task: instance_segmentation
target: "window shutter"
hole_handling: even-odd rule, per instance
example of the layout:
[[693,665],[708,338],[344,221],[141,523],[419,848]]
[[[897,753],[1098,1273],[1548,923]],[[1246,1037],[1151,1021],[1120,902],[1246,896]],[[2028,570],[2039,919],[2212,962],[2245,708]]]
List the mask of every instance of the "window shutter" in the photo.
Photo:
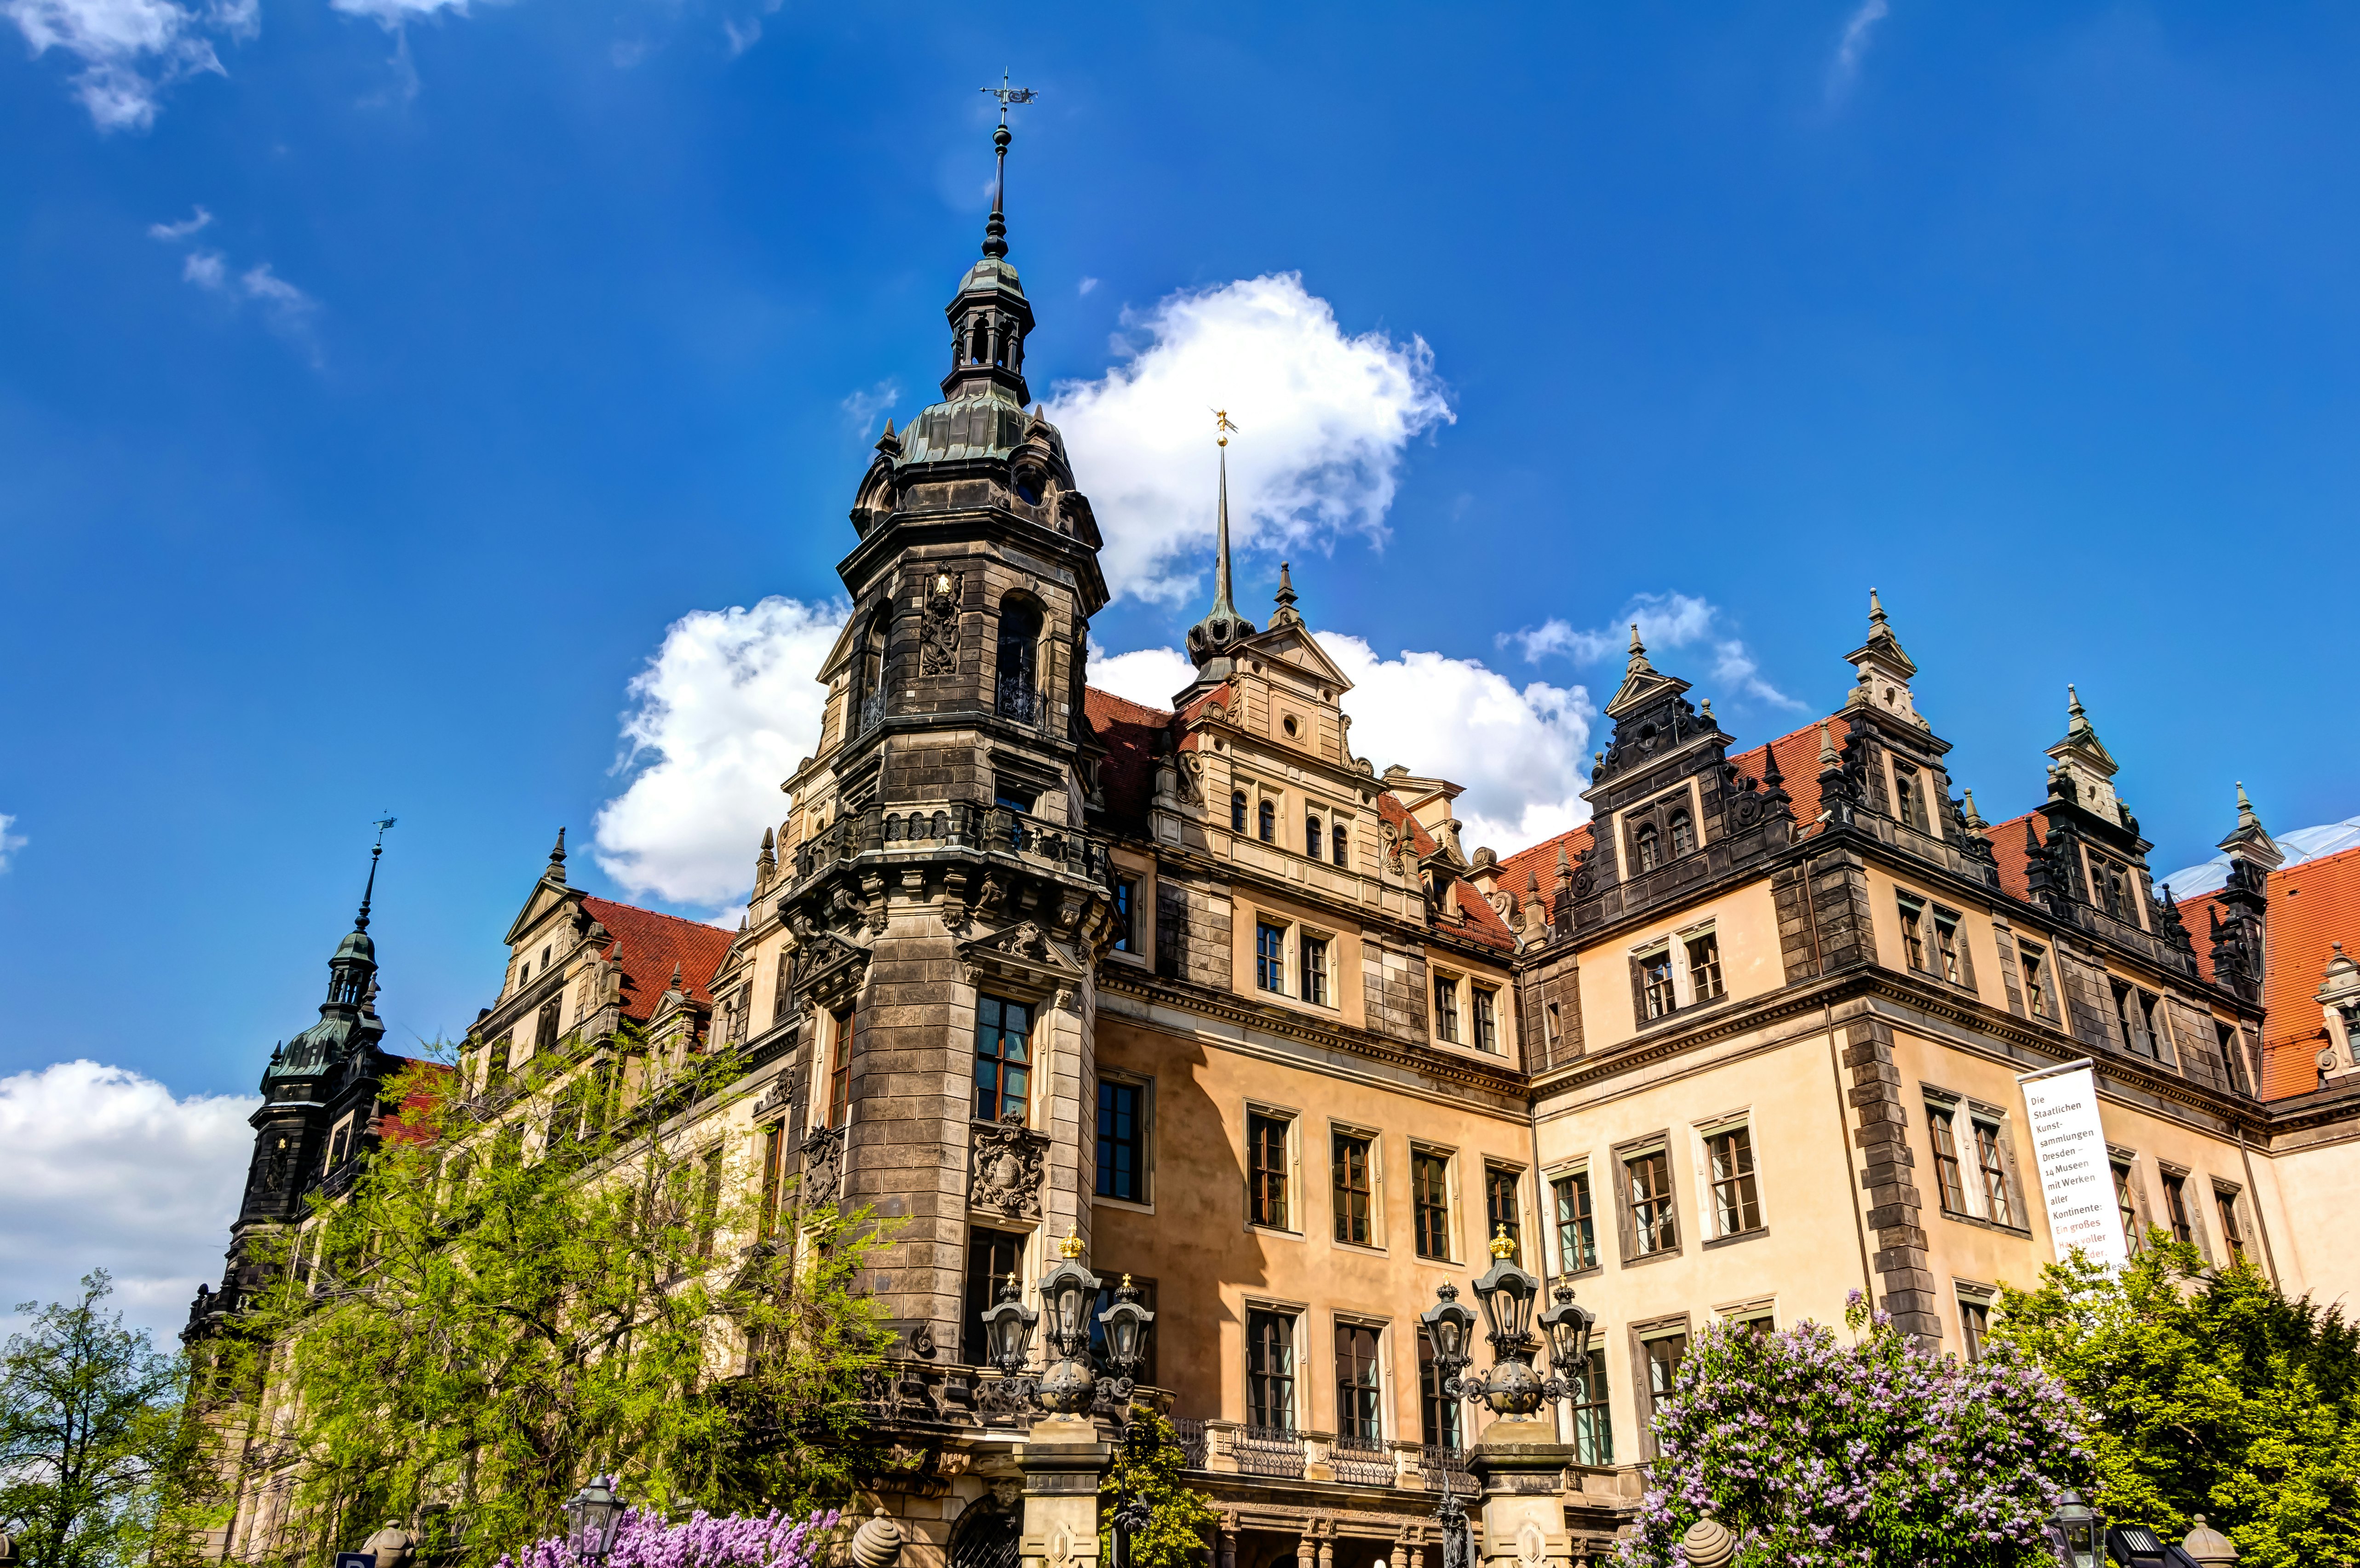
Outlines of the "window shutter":
[[1643,1029],[1651,1022],[1646,1013],[1645,985],[1643,962],[1634,955],[1629,962],[1633,996],[1634,1026]]
[[1184,974],[1185,958],[1186,896],[1184,888],[1166,883],[1159,883],[1157,888],[1155,948],[1157,975],[1168,977],[1179,977]]
[[1957,941],[1961,979],[1964,985],[1972,989],[1977,985],[1966,916],[1961,916],[1957,928]]

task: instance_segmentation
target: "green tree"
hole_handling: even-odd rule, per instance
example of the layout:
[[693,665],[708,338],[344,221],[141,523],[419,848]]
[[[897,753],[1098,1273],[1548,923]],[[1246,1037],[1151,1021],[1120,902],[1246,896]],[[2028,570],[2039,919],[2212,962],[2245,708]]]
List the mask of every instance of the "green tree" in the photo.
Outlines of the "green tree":
[[530,1150],[512,1115],[488,1126],[441,1097],[445,1078],[418,1073],[388,1089],[403,1125],[300,1235],[265,1260],[274,1282],[240,1328],[256,1364],[237,1377],[257,1440],[247,1467],[291,1476],[290,1508],[276,1550],[287,1561],[318,1561],[389,1519],[448,1519],[456,1534],[435,1544],[446,1562],[485,1564],[547,1532],[564,1498],[594,1473],[611,1473],[632,1501],[649,1508],[804,1511],[846,1498],[858,1472],[878,1462],[859,1420],[861,1380],[890,1340],[856,1283],[880,1233],[869,1215],[818,1206],[766,1226],[734,1145],[667,1118],[715,1093],[735,1065],[691,1058],[657,1096],[609,1128],[598,1105],[560,1094]]
[[120,1313],[102,1310],[112,1290],[109,1274],[99,1269],[82,1278],[81,1300],[69,1303],[22,1303],[16,1311],[33,1315],[28,1330],[11,1336],[0,1351],[0,1519],[21,1521],[20,1547],[28,1568],[102,1568],[135,1561],[145,1552],[154,1515],[158,1476],[178,1447],[180,1369],[177,1359],[156,1353],[146,1332],[125,1328]]
[[1100,1562],[1115,1563],[1110,1511],[1127,1502],[1145,1502],[1149,1522],[1131,1534],[1127,1568],[1199,1568],[1218,1514],[1207,1496],[1184,1485],[1185,1456],[1171,1422],[1144,1404],[1132,1406],[1126,1433],[1102,1482],[1099,1495],[1108,1506],[1102,1513]]
[[2190,1247],[2158,1231],[2123,1269],[2108,1270],[2079,1254],[2046,1269],[2036,1290],[2004,1291],[1993,1339],[2023,1347],[2054,1373],[2085,1405],[2098,1481],[2094,1505],[2111,1519],[2143,1524],[2176,1540],[2201,1512],[2235,1542],[2244,1563],[2267,1568],[2360,1558],[2360,1333],[2335,1310],[2288,1298],[2249,1262],[2214,1270]]

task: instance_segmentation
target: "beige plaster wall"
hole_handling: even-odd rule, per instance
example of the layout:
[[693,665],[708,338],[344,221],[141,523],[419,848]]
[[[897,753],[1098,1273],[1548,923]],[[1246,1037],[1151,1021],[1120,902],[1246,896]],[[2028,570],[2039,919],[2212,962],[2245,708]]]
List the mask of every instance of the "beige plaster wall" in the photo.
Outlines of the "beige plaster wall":
[[[1784,985],[1784,972],[1774,896],[1766,880],[1739,887],[1713,900],[1691,906],[1619,939],[1615,944],[1585,951],[1578,972],[1586,1052],[1593,1056],[1629,1040],[1640,1031],[1633,1007],[1628,954],[1660,939],[1709,920],[1715,923],[1728,1001],[1733,1002],[1767,994]],[[1692,1014],[1685,1009],[1649,1027],[1669,1033],[1686,1029]]]

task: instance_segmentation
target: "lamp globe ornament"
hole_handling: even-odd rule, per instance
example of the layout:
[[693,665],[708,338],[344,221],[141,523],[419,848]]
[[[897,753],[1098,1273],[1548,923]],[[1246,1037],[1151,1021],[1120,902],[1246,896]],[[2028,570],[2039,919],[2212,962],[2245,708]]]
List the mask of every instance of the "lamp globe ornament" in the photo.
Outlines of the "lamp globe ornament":
[[[1090,1357],[1093,1323],[1107,1335],[1109,1367],[1114,1375],[1102,1391],[1118,1399],[1127,1399],[1143,1358],[1144,1334],[1154,1314],[1140,1305],[1140,1293],[1126,1278],[1112,1304],[1094,1319],[1090,1312],[1103,1283],[1081,1261],[1083,1247],[1076,1227],[1058,1245],[1059,1259],[1035,1284],[1042,1305],[1036,1310],[1024,1304],[1017,1278],[1012,1272],[1001,1287],[998,1301],[982,1313],[990,1359],[1002,1374],[1008,1395],[1056,1415],[1077,1417],[1094,1410],[1101,1396],[1100,1379]],[[1030,1371],[1030,1335],[1036,1322],[1043,1330],[1048,1363],[1035,1377]]]
[[2066,1489],[2050,1517],[2052,1541],[2058,1551],[2060,1563],[2069,1568],[2103,1568],[2104,1558],[2103,1521],[2074,1489]]
[[[1501,1416],[1529,1416],[1546,1401],[1564,1400],[1576,1395],[1595,1315],[1575,1303],[1572,1287],[1562,1282],[1554,1288],[1554,1306],[1538,1315],[1539,1335],[1535,1335],[1535,1309],[1544,1282],[1515,1260],[1516,1243],[1501,1225],[1490,1245],[1493,1264],[1474,1284],[1493,1365],[1480,1377],[1471,1375],[1470,1342],[1477,1316],[1459,1301],[1457,1287],[1449,1282],[1437,1287],[1437,1304],[1419,1317],[1433,1349],[1441,1390],[1447,1398],[1480,1400]],[[1551,1362],[1546,1376],[1534,1368],[1534,1357],[1546,1345]]]

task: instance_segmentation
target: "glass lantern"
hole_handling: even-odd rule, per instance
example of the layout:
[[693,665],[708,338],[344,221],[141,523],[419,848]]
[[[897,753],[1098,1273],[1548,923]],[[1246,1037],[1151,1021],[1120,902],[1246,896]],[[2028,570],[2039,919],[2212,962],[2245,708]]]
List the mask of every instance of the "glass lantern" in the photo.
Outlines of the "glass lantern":
[[1420,1315],[1419,1322],[1433,1346],[1437,1364],[1448,1370],[1455,1370],[1470,1364],[1469,1348],[1476,1315],[1459,1300],[1457,1285],[1446,1282],[1437,1288],[1437,1304]]
[[1022,1301],[1022,1288],[1016,1274],[1011,1271],[1000,1287],[998,1301],[981,1313],[986,1329],[988,1350],[993,1365],[1006,1376],[1015,1377],[1024,1373],[1030,1359],[1031,1337],[1040,1312]]
[[1140,1293],[1127,1273],[1115,1294],[1114,1302],[1098,1316],[1105,1334],[1108,1365],[1120,1377],[1132,1377],[1143,1363],[1146,1329],[1155,1314],[1140,1305]]
[[1560,1281],[1553,1290],[1555,1304],[1540,1314],[1539,1323],[1548,1347],[1552,1369],[1561,1377],[1570,1377],[1579,1375],[1586,1365],[1589,1343],[1596,1315],[1575,1303],[1575,1292],[1570,1285]]
[[2065,1491],[2051,1517],[2051,1530],[2057,1542],[2063,1550],[2064,1561],[2075,1568],[2103,1568],[2103,1522],[2074,1489]]
[[1491,1344],[1500,1350],[1520,1349],[1528,1345],[1534,1307],[1541,1287],[1541,1279],[1513,1260],[1514,1245],[1502,1225],[1490,1246],[1494,1264],[1473,1286],[1488,1323]]
[[611,1550],[626,1505],[611,1489],[611,1477],[595,1476],[563,1506],[569,1543],[579,1557],[595,1562],[603,1561]]
[[1088,1346],[1088,1311],[1102,1282],[1079,1262],[1082,1247],[1076,1231],[1060,1243],[1061,1260],[1040,1279],[1038,1287],[1046,1318],[1045,1332],[1050,1344],[1062,1358],[1076,1359],[1086,1354]]

